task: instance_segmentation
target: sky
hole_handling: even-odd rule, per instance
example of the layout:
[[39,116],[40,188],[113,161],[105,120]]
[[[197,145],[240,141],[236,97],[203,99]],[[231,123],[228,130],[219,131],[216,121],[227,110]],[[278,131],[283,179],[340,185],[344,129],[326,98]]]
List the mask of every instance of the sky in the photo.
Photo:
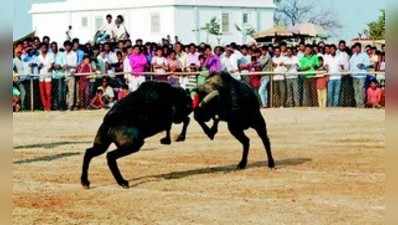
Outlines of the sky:
[[[359,32],[363,31],[366,27],[366,24],[378,18],[379,14],[379,10],[385,8],[388,0],[316,0],[308,0],[311,2],[316,2],[321,8],[329,8],[335,12],[340,23],[343,27],[338,33],[338,37],[334,37],[333,39],[341,39],[350,40],[355,37],[357,37]],[[14,5],[14,40],[32,31],[32,24],[30,15],[28,13],[32,1],[36,2],[40,2],[63,1],[61,0],[15,0]]]

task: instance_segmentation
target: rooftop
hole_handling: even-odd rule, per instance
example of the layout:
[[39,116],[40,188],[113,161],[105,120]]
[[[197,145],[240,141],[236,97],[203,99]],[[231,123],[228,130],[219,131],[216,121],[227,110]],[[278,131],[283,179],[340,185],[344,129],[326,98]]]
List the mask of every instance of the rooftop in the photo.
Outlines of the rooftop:
[[274,8],[273,0],[110,0],[112,1],[106,0],[66,0],[62,1],[46,1],[32,4],[32,7],[30,13],[34,14],[39,13],[58,12],[81,11],[109,10],[120,9],[142,8],[149,7],[179,6],[197,6],[220,7],[256,8]]

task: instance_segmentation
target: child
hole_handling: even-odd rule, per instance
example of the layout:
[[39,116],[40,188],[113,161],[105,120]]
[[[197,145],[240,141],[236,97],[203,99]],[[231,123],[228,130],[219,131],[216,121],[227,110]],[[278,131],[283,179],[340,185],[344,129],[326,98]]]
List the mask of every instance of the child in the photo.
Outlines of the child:
[[98,87],[97,92],[96,90],[96,95],[94,97],[91,101],[89,107],[91,109],[102,109],[104,107],[103,96],[103,91],[102,87]]
[[124,84],[123,84],[121,88],[120,88],[118,92],[117,99],[119,101],[126,97],[129,93],[128,90],[128,86]]
[[367,90],[367,101],[366,106],[370,108],[381,108],[381,105],[380,105],[382,97],[382,91],[380,87],[378,85],[377,81],[373,80],[372,80],[368,89]]
[[13,112],[19,112],[21,108],[20,103],[20,92],[14,85],[12,88],[13,95],[12,100],[12,104]]
[[[321,108],[325,108],[327,104],[327,86],[328,80],[327,76],[321,76],[323,77],[319,77],[315,78],[318,102],[318,106]],[[322,57],[319,57],[319,61],[320,67],[317,69],[320,71],[326,71],[326,69],[324,65],[324,61]]]
[[152,59],[151,63],[153,70],[157,75],[156,77],[155,75],[155,80],[167,80],[167,76],[165,76],[166,70],[168,69],[166,57],[163,57],[163,51],[161,48],[157,48],[155,56]]
[[[182,67],[180,62],[177,58],[176,56],[176,52],[174,51],[175,50],[171,51],[167,61],[168,71],[173,73],[178,72],[182,72]],[[178,76],[172,75],[171,74],[168,78],[169,83],[173,86],[176,87],[180,86],[179,84],[179,80]]]
[[[249,78],[249,83],[251,87],[255,90],[256,96],[257,94],[259,98],[259,93],[258,91],[260,87],[261,83],[261,75],[250,75]],[[252,56],[251,58],[251,62],[249,67],[249,71],[252,72],[256,72],[261,71],[261,66],[259,62],[258,63],[257,58],[256,56]]]
[[[83,76],[79,76],[78,87],[79,85],[79,90],[78,94],[79,98],[79,107],[80,109],[84,109],[88,106],[90,95],[89,80],[88,76],[84,75]],[[83,62],[79,65],[77,69],[77,73],[91,73],[94,71],[93,70],[90,57],[86,55],[83,59]]]

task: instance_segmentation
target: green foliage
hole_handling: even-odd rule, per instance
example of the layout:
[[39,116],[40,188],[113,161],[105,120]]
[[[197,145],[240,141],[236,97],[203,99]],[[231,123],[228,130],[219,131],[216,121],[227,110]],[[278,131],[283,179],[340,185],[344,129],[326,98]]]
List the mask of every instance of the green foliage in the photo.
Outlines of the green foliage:
[[385,39],[385,10],[383,9],[384,10],[380,10],[381,14],[377,20],[370,23],[368,25],[367,33],[369,34],[369,38],[376,40]]
[[212,17],[214,18],[211,18],[210,22],[206,23],[205,26],[200,29],[203,30],[212,35],[219,36],[220,36],[222,35],[221,30],[221,26],[218,22],[216,17]]

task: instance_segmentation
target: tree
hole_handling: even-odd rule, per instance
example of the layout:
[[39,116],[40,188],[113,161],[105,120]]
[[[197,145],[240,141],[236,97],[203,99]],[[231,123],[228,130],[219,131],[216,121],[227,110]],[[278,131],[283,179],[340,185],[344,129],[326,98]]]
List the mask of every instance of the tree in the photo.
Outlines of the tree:
[[323,9],[316,6],[320,3],[305,1],[307,0],[274,0],[274,2],[277,8],[276,8],[274,16],[275,23],[279,25],[289,26],[293,26],[297,24],[306,22],[315,24],[320,26],[326,30],[335,33],[341,26],[335,14],[335,12],[329,9]]
[[368,27],[366,30],[370,39],[376,40],[385,39],[385,9],[382,10],[380,10],[381,14],[377,20],[372,22],[367,25]]
[[242,27],[237,24],[235,24],[235,26],[236,30],[242,34],[244,42],[246,41],[248,36],[253,37],[253,35],[256,31],[251,25],[247,24],[243,24]]
[[195,32],[201,31],[205,31],[207,34],[206,41],[208,44],[209,40],[209,35],[213,35],[217,37],[216,38],[219,45],[221,41],[222,32],[221,31],[221,26],[217,20],[217,18],[216,17],[212,17],[209,22],[205,24],[205,26],[200,28],[199,30],[192,30]]

